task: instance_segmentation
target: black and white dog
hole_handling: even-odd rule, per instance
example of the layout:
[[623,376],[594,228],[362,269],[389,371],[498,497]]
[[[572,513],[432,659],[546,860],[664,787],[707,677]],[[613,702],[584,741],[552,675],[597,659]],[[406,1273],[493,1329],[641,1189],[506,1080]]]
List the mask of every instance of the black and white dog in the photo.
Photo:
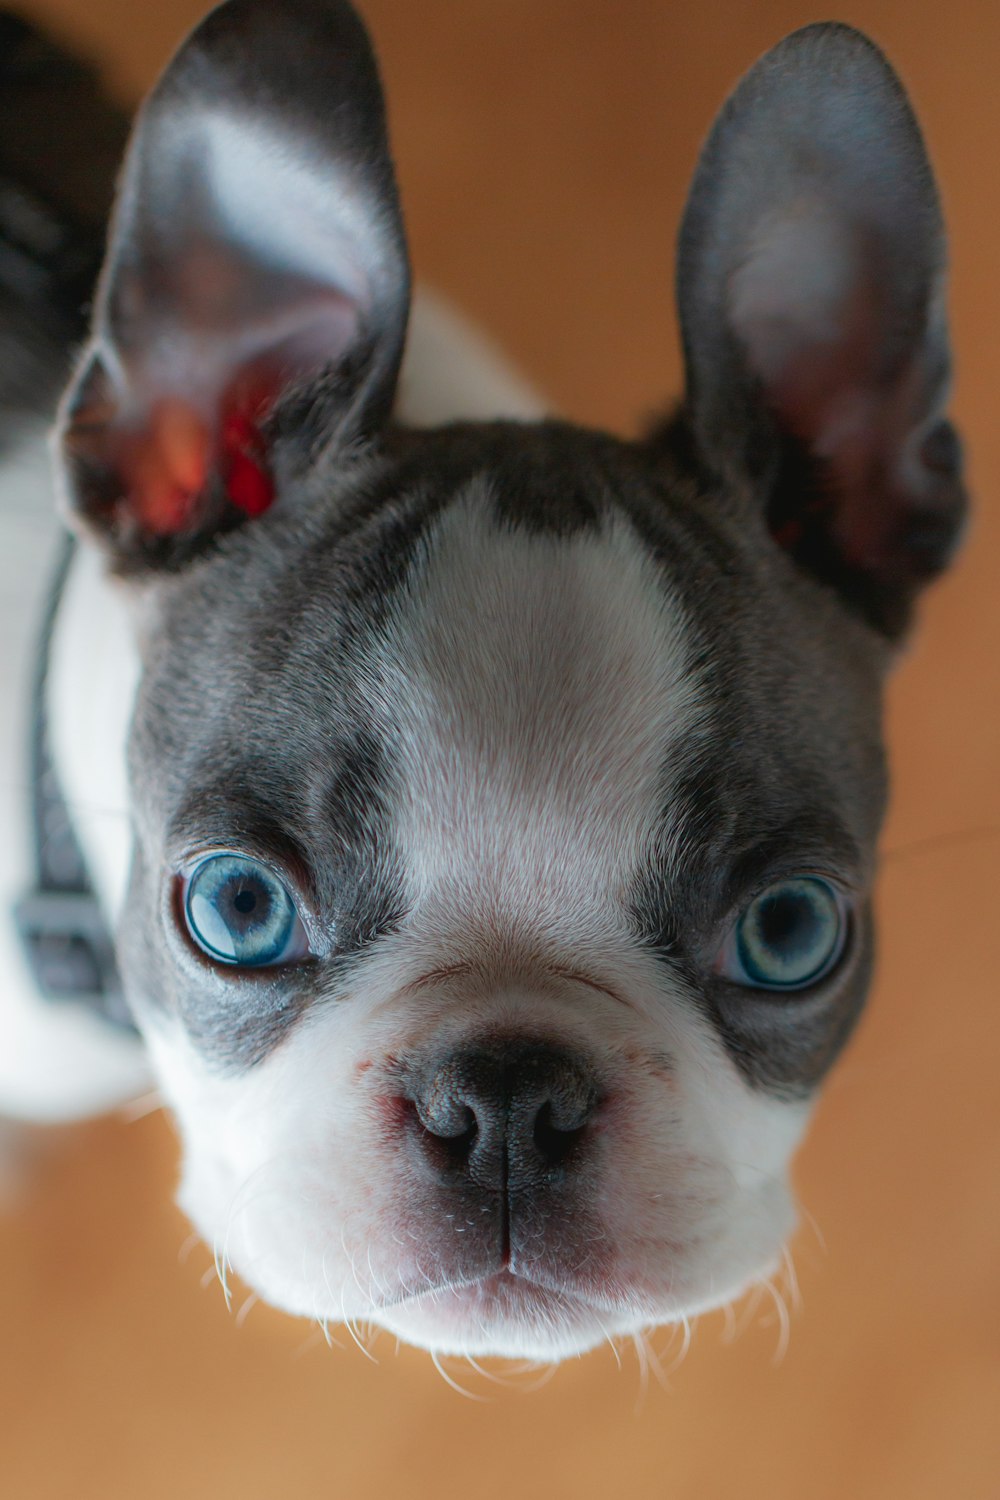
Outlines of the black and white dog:
[[[863,1007],[872,963],[871,880],[886,786],[879,718],[883,683],[921,587],[948,563],[964,516],[958,441],[942,413],[948,381],[942,225],[931,170],[903,90],[876,47],[844,25],[808,26],[764,56],[728,101],[703,151],[680,236],[678,291],[688,378],[683,405],[646,439],[629,442],[557,421],[447,314],[418,305],[406,358],[410,277],[376,68],[364,29],[346,0],[229,0],[188,38],[140,114],[126,158],[89,337],[62,405],[56,441],[63,511],[78,537],[50,634],[44,711],[50,758],[101,907],[114,926],[122,986],[143,1044],[74,1005],[44,1006],[11,932],[4,934],[0,1106],[42,1118],[109,1105],[155,1076],[183,1135],[182,1205],[206,1239],[267,1301],[307,1317],[374,1320],[414,1343],[446,1351],[563,1358],[606,1338],[718,1305],[775,1267],[794,1218],[786,1172],[818,1090]],[[20,631],[45,488],[27,428],[6,477],[5,610]],[[25,849],[12,836],[0,896],[23,895]]]

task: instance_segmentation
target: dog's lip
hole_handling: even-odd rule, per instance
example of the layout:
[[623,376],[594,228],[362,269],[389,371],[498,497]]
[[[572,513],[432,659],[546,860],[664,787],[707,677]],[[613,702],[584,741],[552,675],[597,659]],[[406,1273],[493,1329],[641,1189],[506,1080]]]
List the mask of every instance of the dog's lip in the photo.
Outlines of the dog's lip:
[[570,1284],[548,1279],[540,1280],[519,1274],[506,1267],[495,1271],[476,1276],[443,1279],[439,1282],[429,1282],[378,1302],[375,1311],[382,1312],[417,1305],[429,1299],[439,1311],[445,1308],[461,1313],[472,1313],[488,1307],[500,1310],[507,1306],[521,1310],[560,1309],[564,1312],[612,1315],[621,1311],[621,1300],[612,1296],[605,1300]]

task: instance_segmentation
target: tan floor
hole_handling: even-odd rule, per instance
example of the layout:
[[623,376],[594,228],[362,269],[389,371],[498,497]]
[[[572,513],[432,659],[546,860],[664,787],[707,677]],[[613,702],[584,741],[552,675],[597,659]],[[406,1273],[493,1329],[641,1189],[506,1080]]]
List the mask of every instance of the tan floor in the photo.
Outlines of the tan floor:
[[[881,891],[883,934],[879,979],[868,1021],[829,1089],[797,1173],[810,1222],[796,1244],[802,1300],[783,1359],[776,1307],[762,1302],[731,1344],[721,1318],[706,1319],[665,1389],[644,1382],[633,1354],[617,1369],[609,1351],[563,1369],[538,1393],[500,1391],[451,1366],[487,1402],[462,1401],[423,1357],[380,1339],[373,1365],[347,1339],[331,1352],[305,1329],[262,1309],[230,1318],[202,1247],[180,1254],[188,1231],[169,1203],[175,1146],[162,1116],[51,1134],[32,1141],[18,1198],[0,1225],[0,1494],[13,1500],[300,1496],[527,1497],[659,1496],[695,1500],[748,1495],[777,1500],[977,1500],[1000,1496],[1000,1003],[997,902],[1000,895],[1000,431],[1000,287],[996,274],[1000,228],[1000,9],[995,0],[855,0],[846,16],[881,38],[910,82],[935,153],[952,227],[959,414],[971,445],[980,510],[963,564],[930,601],[917,649],[896,681],[890,710],[897,785]],[[384,64],[417,268],[495,330],[573,417],[626,425],[678,387],[671,303],[671,242],[698,140],[724,90],[760,49],[816,13],[798,0],[366,0]],[[36,0],[32,7],[108,56],[124,92],[145,86],[200,0]],[[668,1365],[678,1352],[666,1334],[655,1341]]]

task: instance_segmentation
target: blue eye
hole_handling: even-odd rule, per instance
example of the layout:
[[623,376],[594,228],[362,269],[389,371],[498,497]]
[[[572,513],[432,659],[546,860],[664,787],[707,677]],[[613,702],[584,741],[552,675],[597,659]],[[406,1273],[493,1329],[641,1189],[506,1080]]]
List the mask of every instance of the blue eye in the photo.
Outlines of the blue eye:
[[742,913],[726,945],[720,967],[725,976],[744,986],[777,990],[800,990],[826,976],[843,953],[848,933],[848,919],[845,899],[828,883],[818,877],[804,876],[777,882],[758,895]]
[[183,914],[191,938],[208,956],[221,963],[250,967],[267,967],[306,956],[308,944],[296,907],[284,884],[265,865],[249,857],[228,853],[209,856],[200,862],[187,880],[183,894]]

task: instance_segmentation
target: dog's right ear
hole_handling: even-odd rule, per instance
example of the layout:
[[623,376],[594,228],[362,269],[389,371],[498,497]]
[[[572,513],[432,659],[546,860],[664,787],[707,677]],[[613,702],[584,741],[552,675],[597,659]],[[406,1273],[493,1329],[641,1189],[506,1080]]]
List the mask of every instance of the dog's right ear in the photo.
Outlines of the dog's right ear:
[[903,632],[919,590],[948,565],[962,531],[966,508],[960,443],[946,415],[950,363],[945,304],[945,234],[931,166],[904,88],[879,50],[862,34],[835,22],[796,31],[765,55],[746,75],[720,113],[699,162],[680,237],[678,292],[687,368],[687,410],[702,465],[760,497],[772,537],[804,570],[818,576],[891,638]]
[[382,423],[391,407],[405,334],[409,297],[408,264],[375,61],[364,27],[347,0],[230,0],[211,13],[184,43],[140,113],[127,155],[87,347],[62,407],[59,437],[73,518],[109,546],[118,567],[177,566],[225,531],[281,501],[282,482],[332,442],[350,446]]

